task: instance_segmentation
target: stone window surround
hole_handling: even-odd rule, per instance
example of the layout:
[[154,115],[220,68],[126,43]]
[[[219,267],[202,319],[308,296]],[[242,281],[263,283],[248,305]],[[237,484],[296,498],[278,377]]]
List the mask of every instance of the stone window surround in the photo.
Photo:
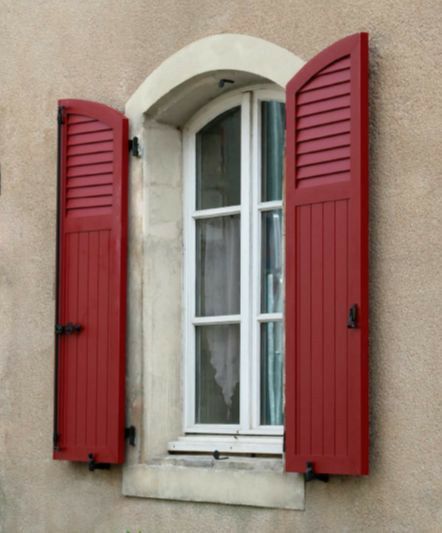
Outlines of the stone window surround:
[[137,446],[127,451],[127,463],[123,468],[123,494],[127,496],[220,503],[291,509],[304,509],[304,483],[302,475],[285,473],[281,458],[231,458],[226,461],[217,461],[207,456],[180,456],[167,454],[167,444],[182,435],[182,268],[183,260],[182,237],[182,148],[180,127],[202,106],[219,94],[218,80],[223,77],[235,79],[235,88],[270,81],[282,87],[305,64],[302,60],[285,49],[257,38],[241,35],[223,34],[204,38],[187,46],[169,58],[148,76],[127,103],[125,112],[130,122],[131,136],[138,136],[141,142],[142,158],[131,157],[129,179],[128,335],[127,344],[127,423],[137,427]]

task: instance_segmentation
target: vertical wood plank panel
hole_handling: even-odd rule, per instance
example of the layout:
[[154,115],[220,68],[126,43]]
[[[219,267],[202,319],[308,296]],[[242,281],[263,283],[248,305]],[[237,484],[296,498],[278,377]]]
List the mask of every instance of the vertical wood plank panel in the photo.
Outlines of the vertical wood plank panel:
[[348,399],[347,366],[347,330],[346,326],[348,307],[348,269],[348,245],[347,238],[348,230],[347,201],[338,201],[336,204],[336,240],[335,244],[336,264],[335,282],[336,286],[335,311],[336,321],[336,365],[335,369],[336,375],[336,454],[342,456],[347,455],[347,405]]
[[[61,351],[61,361],[66,370],[64,392],[66,400],[63,406],[65,413],[65,422],[62,429],[62,438],[64,434],[67,442],[77,441],[76,421],[78,416],[77,405],[77,399],[78,393],[77,389],[78,371],[78,338],[71,339],[64,336],[61,341],[63,348]],[[66,286],[66,291],[71,291],[74,296],[65,300],[64,319],[64,323],[68,317],[78,317],[78,290],[79,268],[79,238],[78,234],[68,234],[65,239],[68,262]],[[74,424],[68,424],[66,420],[73,420]]]
[[[299,350],[303,353],[311,353],[311,338],[312,334],[311,325],[312,312],[311,305],[311,206],[303,206],[299,208],[299,222],[298,226],[299,230],[298,237],[300,245],[300,250],[298,255],[300,283],[299,286],[299,327],[298,331],[299,343]],[[298,375],[300,395],[299,401],[300,449],[301,453],[310,453],[311,445],[312,386],[312,359],[307,357],[300,360],[299,371]]]
[[[67,265],[66,281],[63,287],[63,294],[66,295],[67,287],[72,284],[76,284],[76,259],[77,257],[75,249],[76,243],[72,235],[66,235],[64,240],[65,258]],[[60,351],[63,355],[60,359],[61,374],[65,382],[70,373],[75,374],[76,350],[76,346],[72,344],[66,344],[66,339],[62,337],[60,340]],[[74,402],[70,397],[76,392],[70,383],[61,391],[63,400],[60,407],[61,411],[61,420],[66,421],[66,414],[70,413],[71,406],[74,406]],[[76,301],[68,301],[65,297],[60,311],[62,317],[69,316],[72,312],[76,312]],[[67,440],[73,437],[72,427],[65,423],[59,429],[60,433]]]
[[91,450],[96,443],[97,401],[97,380],[98,376],[97,371],[98,329],[98,242],[99,232],[93,231],[89,233],[88,262],[88,342],[87,365],[87,383],[86,400],[87,404],[86,421],[86,440],[91,446]]
[[[119,382],[120,376],[119,353],[119,339],[118,330],[110,327],[108,333],[109,340],[107,358],[108,359],[107,380],[108,385],[107,406],[106,410],[104,414],[107,419],[107,429],[110,440],[114,438],[118,435],[119,429],[118,411],[113,407],[120,402],[115,402],[115,398],[119,398],[120,391]],[[111,324],[116,323],[118,319],[118,313],[119,303],[116,299],[111,297],[109,300],[109,319]],[[111,260],[109,266],[110,292],[112,290],[112,281],[117,275],[118,262]],[[111,236],[110,249],[115,245],[112,241]]]
[[335,300],[336,296],[335,277],[335,265],[336,261],[335,250],[335,202],[325,202],[324,207],[324,309],[324,396],[323,400],[324,408],[324,454],[332,457],[335,453],[335,424],[336,412],[335,377],[335,360],[336,356],[335,349]]
[[79,320],[80,324],[85,325],[84,330],[87,334],[78,336],[78,347],[77,358],[78,362],[77,369],[77,420],[76,428],[77,438],[76,443],[84,447],[87,443],[86,435],[87,403],[88,368],[87,361],[89,346],[89,337],[88,333],[89,325],[88,301],[89,301],[88,293],[89,289],[88,268],[89,263],[88,259],[89,251],[89,232],[81,232],[79,235],[79,249],[78,253],[79,261],[79,281],[78,294]]
[[[294,273],[290,273],[294,278],[294,282],[296,286],[296,291],[297,297],[295,301],[290,303],[295,307],[295,312],[294,317],[296,321],[295,324],[296,337],[291,341],[296,347],[296,352],[299,352],[301,345],[301,322],[302,310],[300,294],[301,294],[301,286],[299,273],[300,271],[300,261],[302,249],[300,235],[302,230],[301,221],[301,210],[293,207],[296,231],[296,238],[294,241],[294,246],[296,251],[295,256],[295,263],[296,267]],[[301,370],[300,359],[296,358],[294,362],[295,370],[295,380],[293,381],[295,389],[295,395],[291,389],[286,395],[292,394],[295,398],[294,410],[295,412],[294,422],[295,438],[295,447],[297,454],[301,453],[301,428],[299,421],[301,418]],[[286,325],[286,331],[288,331],[288,325]]]
[[311,421],[312,429],[312,440],[310,453],[313,455],[319,455],[323,453],[323,341],[323,230],[323,203],[318,203],[311,206],[311,363],[312,373],[311,377],[312,387],[312,417]]
[[97,354],[98,361],[97,366],[98,375],[97,386],[97,410],[99,414],[97,421],[97,447],[104,447],[107,439],[108,386],[107,371],[108,367],[107,362],[107,354],[109,350],[109,314],[108,310],[110,289],[109,284],[109,231],[103,231],[100,233],[99,246],[98,269],[98,295],[100,319],[98,323],[98,328],[97,335],[98,339]]

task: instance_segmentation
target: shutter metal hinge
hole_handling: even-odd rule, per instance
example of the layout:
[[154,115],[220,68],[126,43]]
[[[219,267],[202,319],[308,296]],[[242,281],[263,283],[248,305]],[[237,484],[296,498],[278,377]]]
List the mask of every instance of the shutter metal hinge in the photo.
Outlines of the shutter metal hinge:
[[314,472],[313,463],[314,462],[307,462],[306,465],[306,470],[304,474],[304,478],[306,482],[314,480],[319,480],[323,482],[328,482],[329,480],[329,474],[318,474]]
[[60,434],[58,433],[54,433],[53,438],[53,447],[55,451],[58,451],[59,449]]
[[60,125],[64,124],[64,108],[65,107],[62,106],[58,107],[57,118],[57,123]]
[[97,463],[95,460],[95,456],[93,453],[89,453],[88,456],[88,467],[89,471],[94,471],[98,469],[101,470],[109,470],[110,468],[110,464],[108,463]]
[[128,145],[129,151],[134,157],[140,157],[141,155],[139,141],[138,137],[134,136],[133,139],[129,139]]
[[286,451],[286,431],[284,431],[283,438],[283,453],[287,452]]
[[133,425],[126,428],[125,429],[125,440],[126,438],[129,442],[129,445],[133,446],[137,445],[135,444],[136,434],[136,429]]
[[56,324],[55,329],[56,336],[57,335],[61,335],[63,334],[70,335],[73,333],[78,333],[82,330],[82,326],[79,324],[74,324],[70,322],[66,324]]

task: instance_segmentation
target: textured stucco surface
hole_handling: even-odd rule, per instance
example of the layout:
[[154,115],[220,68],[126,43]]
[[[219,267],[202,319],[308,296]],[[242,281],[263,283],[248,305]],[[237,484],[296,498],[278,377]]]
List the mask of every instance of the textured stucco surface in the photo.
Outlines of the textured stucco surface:
[[[442,5],[440,1],[282,0],[277,1],[157,0],[70,0],[0,0],[0,154],[1,176],[0,215],[0,532],[105,532],[292,531],[440,531],[442,522],[441,451],[441,290],[441,162],[440,139],[441,109],[440,38]],[[371,476],[366,479],[333,478],[329,484],[312,483],[306,488],[306,511],[277,511],[206,504],[178,503],[121,497],[121,469],[88,474],[82,466],[51,461],[54,291],[55,149],[55,110],[58,97],[95,99],[121,109],[145,77],[166,58],[197,38],[224,32],[249,34],[274,42],[306,60],[336,39],[362,29],[371,33],[371,174],[370,178],[371,346]]]

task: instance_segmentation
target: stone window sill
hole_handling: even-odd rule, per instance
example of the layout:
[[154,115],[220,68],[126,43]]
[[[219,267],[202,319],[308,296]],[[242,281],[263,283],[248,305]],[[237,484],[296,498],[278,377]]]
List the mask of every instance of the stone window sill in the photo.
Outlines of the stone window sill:
[[126,466],[123,473],[123,495],[158,499],[203,502],[297,510],[304,510],[304,480],[302,475],[284,472],[282,459],[233,457],[223,460],[215,460],[212,456],[192,455],[169,455],[145,464]]

